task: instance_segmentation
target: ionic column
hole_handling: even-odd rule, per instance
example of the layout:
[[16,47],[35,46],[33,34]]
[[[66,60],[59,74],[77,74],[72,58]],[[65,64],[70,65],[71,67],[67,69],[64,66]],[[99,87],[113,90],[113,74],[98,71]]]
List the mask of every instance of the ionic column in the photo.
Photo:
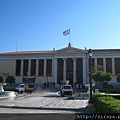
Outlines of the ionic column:
[[20,76],[23,76],[23,60],[21,60],[21,67]]
[[66,80],[66,60],[68,59],[64,58],[64,60],[63,58],[64,62],[63,65],[64,63],[63,70],[63,80]]
[[37,58],[36,63],[36,76],[38,76],[38,69],[39,63],[38,65],[39,60]]
[[76,62],[77,58],[73,58],[73,82],[76,83]]
[[46,76],[46,59],[44,59],[44,76]]
[[106,72],[106,58],[103,58],[103,71]]
[[54,74],[54,59],[52,59],[52,77]]
[[88,62],[86,60],[88,59],[84,58],[83,58],[83,84],[86,84],[87,82],[87,77],[86,79],[87,75],[86,77],[87,72],[86,68],[87,69],[86,63]]
[[114,77],[115,73],[115,61],[113,57],[112,59],[112,74]]
[[28,76],[32,75],[31,74],[31,60],[29,58],[28,63]]
[[97,58],[95,58],[95,71],[97,71]]
[[53,60],[54,64],[54,74],[53,72],[54,76],[54,81],[56,85],[57,83],[57,58],[54,58],[54,62]]

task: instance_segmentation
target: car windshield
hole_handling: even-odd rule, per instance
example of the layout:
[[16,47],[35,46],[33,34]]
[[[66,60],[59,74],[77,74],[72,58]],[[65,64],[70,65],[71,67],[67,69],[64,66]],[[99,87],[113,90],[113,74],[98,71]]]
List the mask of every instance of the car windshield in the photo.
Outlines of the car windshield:
[[64,86],[64,89],[71,89],[71,86]]

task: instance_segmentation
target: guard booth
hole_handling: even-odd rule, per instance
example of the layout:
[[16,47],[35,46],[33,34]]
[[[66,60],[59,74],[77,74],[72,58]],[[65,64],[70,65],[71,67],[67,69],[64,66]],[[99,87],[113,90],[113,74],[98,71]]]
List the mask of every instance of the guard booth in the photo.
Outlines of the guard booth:
[[69,84],[69,80],[61,80],[61,85],[68,85]]

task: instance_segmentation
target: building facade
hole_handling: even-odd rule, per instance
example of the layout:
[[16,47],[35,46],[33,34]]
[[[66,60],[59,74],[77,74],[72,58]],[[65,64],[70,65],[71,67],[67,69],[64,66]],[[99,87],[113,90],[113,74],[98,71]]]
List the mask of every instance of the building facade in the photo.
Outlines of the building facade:
[[[54,82],[59,85],[62,80],[69,80],[70,84],[78,83],[80,84],[84,84],[89,83],[89,59],[88,50],[86,49],[80,49],[72,47],[70,43],[69,42],[68,47],[57,50],[54,49],[50,51],[35,51],[21,52],[17,52],[1,53],[0,56],[0,71],[1,73],[5,73],[13,76],[16,78],[16,82],[23,82],[23,78],[30,78],[34,77],[35,78],[35,82],[39,83],[40,82]],[[92,64],[92,69],[93,71],[97,71],[99,69],[105,71],[103,72],[108,72],[112,74],[113,78],[112,82],[116,82],[116,78],[119,73],[120,75],[120,49],[96,49],[98,50],[93,49]]]

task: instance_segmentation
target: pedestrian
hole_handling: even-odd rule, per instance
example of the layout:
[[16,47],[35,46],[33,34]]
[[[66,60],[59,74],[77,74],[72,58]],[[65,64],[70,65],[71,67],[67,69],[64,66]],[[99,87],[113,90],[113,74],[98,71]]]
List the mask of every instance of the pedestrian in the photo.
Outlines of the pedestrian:
[[83,92],[85,92],[85,85],[83,83],[82,86]]
[[46,88],[46,82],[44,82],[44,88]]
[[47,83],[47,88],[49,88],[49,80]]
[[76,88],[76,81],[74,84],[74,88]]
[[55,82],[53,82],[53,88],[55,88]]

